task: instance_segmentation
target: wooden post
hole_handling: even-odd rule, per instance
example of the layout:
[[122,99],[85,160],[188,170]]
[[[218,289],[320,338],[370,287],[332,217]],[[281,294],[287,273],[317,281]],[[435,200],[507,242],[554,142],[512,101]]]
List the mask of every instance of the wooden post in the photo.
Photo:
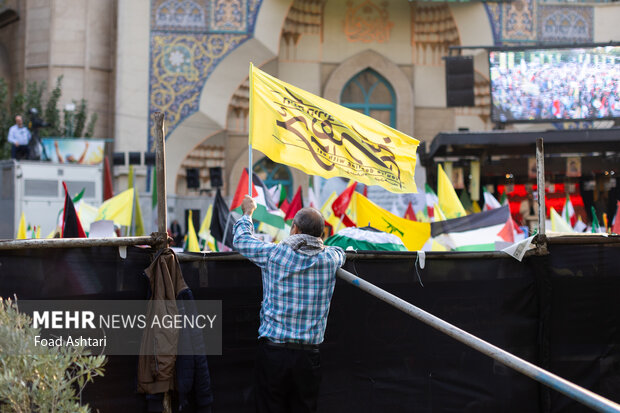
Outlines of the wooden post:
[[164,119],[164,114],[160,112],[156,112],[152,115],[155,125],[156,157],[157,191],[158,231],[158,236],[163,238],[159,243],[158,247],[163,248],[167,247],[167,202],[166,179],[165,156],[165,142]]

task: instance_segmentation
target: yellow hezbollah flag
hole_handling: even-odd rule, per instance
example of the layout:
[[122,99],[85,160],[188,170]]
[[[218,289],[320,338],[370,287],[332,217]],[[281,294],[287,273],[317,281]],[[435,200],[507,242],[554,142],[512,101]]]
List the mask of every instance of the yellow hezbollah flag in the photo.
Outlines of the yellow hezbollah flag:
[[189,212],[188,219],[187,250],[190,252],[200,252],[200,249],[193,222],[191,209]]
[[262,152],[274,161],[295,167],[307,173],[327,178],[341,176],[369,185],[379,185],[394,193],[416,193],[414,174],[418,141],[374,119],[329,101],[281,81],[250,65],[250,121],[249,142],[252,147]]
[[134,188],[129,188],[129,189],[105,201],[100,207],[97,213],[96,221],[101,220],[113,220],[115,224],[125,226],[131,226],[134,198]]
[[457,218],[467,215],[458,197],[448,176],[444,171],[440,163],[438,166],[438,189],[437,193],[439,206],[447,219]]
[[369,225],[376,229],[399,236],[409,251],[416,251],[421,249],[430,237],[431,231],[430,223],[424,223],[413,221],[399,217],[378,206],[359,193],[356,193],[357,213],[357,219],[358,225],[362,226]]

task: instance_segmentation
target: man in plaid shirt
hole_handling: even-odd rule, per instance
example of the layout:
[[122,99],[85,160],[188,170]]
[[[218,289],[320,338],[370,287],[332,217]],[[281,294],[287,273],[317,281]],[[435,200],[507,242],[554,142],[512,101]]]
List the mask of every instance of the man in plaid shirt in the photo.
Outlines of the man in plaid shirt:
[[345,262],[345,254],[341,248],[324,246],[321,237],[324,227],[324,219],[319,211],[313,208],[303,208],[295,216],[291,230],[291,236],[279,244],[266,243],[253,236],[252,214],[256,207],[254,200],[247,195],[241,205],[244,215],[234,225],[234,248],[261,268],[263,284],[263,299],[260,314],[259,341],[255,370],[256,412],[316,412],[321,375],[319,345],[323,340],[331,300],[336,280],[335,272]]

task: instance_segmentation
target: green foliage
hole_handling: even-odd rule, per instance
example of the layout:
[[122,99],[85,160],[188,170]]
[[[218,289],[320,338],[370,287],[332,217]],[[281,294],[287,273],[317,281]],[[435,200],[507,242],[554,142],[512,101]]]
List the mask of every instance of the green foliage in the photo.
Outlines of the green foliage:
[[7,107],[8,101],[8,86],[6,82],[3,78],[0,78],[0,159],[7,157],[7,154],[10,154],[7,141],[8,128],[6,126],[9,122],[10,116],[7,111],[2,109]]
[[94,112],[89,119],[87,101],[83,98],[79,102],[73,101],[77,108],[72,114],[63,109],[64,119],[61,120],[61,114],[58,108],[59,102],[62,95],[62,76],[57,78],[55,87],[50,91],[47,103],[43,106],[43,95],[46,89],[46,82],[28,82],[24,90],[23,84],[17,84],[12,95],[10,97],[8,85],[4,79],[0,78],[0,159],[8,158],[10,154],[10,146],[7,141],[8,130],[14,123],[15,115],[22,115],[25,123],[29,125],[29,109],[35,108],[45,123],[50,125],[39,129],[39,137],[93,137],[96,123],[98,116]]
[[76,412],[85,413],[90,411],[89,407],[80,405],[79,396],[88,382],[92,382],[94,377],[103,376],[105,360],[105,356],[90,356],[84,348],[71,346],[58,348],[51,348],[34,345],[34,337],[40,334],[40,330],[33,328],[31,318],[18,312],[16,301],[0,299],[0,412]]
[[88,138],[93,137],[95,125],[98,118],[98,114],[97,113],[93,113],[87,127],[86,134],[85,132],[84,137]]
[[87,103],[85,99],[81,99],[79,104],[74,101],[76,105],[76,109],[75,115],[73,121],[74,124],[73,129],[73,136],[83,136],[83,133],[86,122],[87,114]]
[[50,93],[46,106],[44,117],[45,122],[50,126],[40,131],[40,136],[63,136],[63,128],[61,127],[60,114],[58,107],[58,102],[61,96],[62,92],[61,88],[63,76],[58,76],[55,88]]

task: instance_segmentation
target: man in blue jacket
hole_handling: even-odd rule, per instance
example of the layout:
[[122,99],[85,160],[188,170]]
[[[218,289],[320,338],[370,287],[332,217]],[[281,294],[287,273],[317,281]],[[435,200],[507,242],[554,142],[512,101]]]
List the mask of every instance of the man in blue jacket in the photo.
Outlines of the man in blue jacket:
[[31,138],[31,134],[27,127],[24,125],[22,116],[18,115],[15,118],[16,124],[10,127],[7,139],[11,146],[11,159],[28,159],[29,152],[28,145]]
[[290,237],[278,244],[264,242],[253,236],[252,212],[257,208],[254,200],[247,195],[241,206],[244,214],[234,225],[234,247],[262,269],[263,297],[260,314],[259,343],[255,367],[256,412],[316,412],[321,377],[319,345],[323,340],[331,300],[336,280],[336,271],[345,262],[345,254],[341,248],[324,246],[321,237],[324,227],[324,219],[320,212],[313,208],[303,208],[294,217]]

